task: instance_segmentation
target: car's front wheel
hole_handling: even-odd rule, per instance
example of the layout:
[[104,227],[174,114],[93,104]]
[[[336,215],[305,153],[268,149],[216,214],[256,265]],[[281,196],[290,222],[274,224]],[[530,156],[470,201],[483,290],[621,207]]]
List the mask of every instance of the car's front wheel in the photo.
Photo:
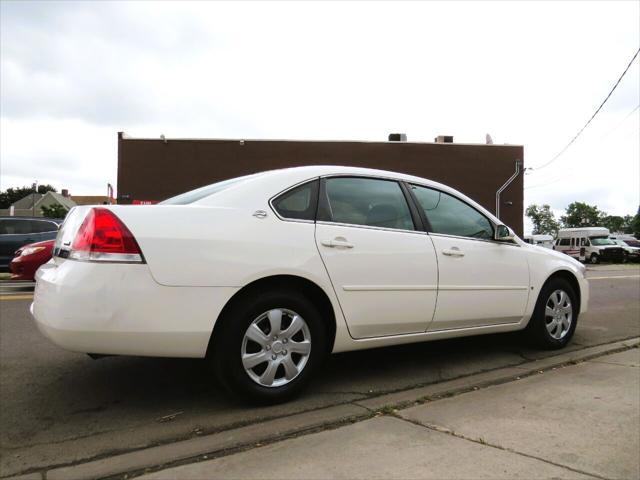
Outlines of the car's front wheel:
[[532,316],[525,332],[535,346],[545,349],[557,349],[565,347],[573,336],[577,323],[579,310],[577,296],[571,284],[565,278],[552,278],[542,289],[539,296]]
[[216,329],[211,358],[221,383],[232,393],[252,402],[267,403],[276,403],[288,400],[300,392],[306,385],[326,355],[327,349],[326,329],[317,308],[304,296],[297,292],[268,291],[238,303],[220,319],[223,323],[220,329]]
[[593,264],[597,264],[600,262],[600,258],[599,258],[598,254],[594,253],[592,253],[590,257],[590,263]]

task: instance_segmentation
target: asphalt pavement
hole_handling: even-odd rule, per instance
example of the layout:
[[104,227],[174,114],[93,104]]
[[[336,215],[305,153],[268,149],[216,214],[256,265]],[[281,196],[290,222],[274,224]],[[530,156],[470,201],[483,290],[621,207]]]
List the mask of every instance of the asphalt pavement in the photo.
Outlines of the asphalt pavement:
[[[40,335],[28,313],[30,293],[3,292],[0,296],[0,381],[2,404],[0,411],[0,477],[57,466],[71,465],[116,454],[135,451],[150,446],[197,438],[204,435],[291,416],[301,412],[321,411],[332,406],[346,406],[390,393],[517,365],[558,354],[531,350],[523,345],[515,335],[494,335],[332,355],[321,376],[301,398],[284,405],[257,408],[237,404],[221,394],[204,362],[195,360],[112,357],[96,360],[60,349]],[[581,317],[573,342],[565,351],[577,351],[585,348],[640,336],[640,268],[636,265],[602,265],[589,271],[591,290],[590,312]]]

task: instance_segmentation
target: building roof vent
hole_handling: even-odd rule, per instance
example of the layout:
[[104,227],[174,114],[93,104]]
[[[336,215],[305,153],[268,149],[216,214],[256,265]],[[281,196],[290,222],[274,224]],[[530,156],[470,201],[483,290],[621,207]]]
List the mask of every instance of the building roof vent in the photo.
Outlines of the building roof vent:
[[393,133],[389,134],[388,139],[391,142],[406,142],[407,140],[407,135],[404,133]]
[[441,135],[439,135],[434,139],[435,143],[453,143],[453,136]]

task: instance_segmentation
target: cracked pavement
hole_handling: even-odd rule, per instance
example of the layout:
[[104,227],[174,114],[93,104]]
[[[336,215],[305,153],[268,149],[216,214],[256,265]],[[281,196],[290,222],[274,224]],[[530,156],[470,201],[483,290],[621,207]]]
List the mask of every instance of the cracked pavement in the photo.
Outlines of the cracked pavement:
[[640,375],[640,348],[632,349],[509,382],[392,412],[353,424],[284,441],[207,461],[167,469],[138,477],[142,480],[218,478],[308,478],[400,479],[521,478],[638,478],[640,474]]

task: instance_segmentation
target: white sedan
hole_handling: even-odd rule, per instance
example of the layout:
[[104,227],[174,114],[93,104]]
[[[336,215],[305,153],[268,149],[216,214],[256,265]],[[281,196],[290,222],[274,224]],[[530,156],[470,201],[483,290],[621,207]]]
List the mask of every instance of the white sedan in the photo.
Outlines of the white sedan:
[[208,358],[224,386],[237,394],[264,402],[282,401],[301,391],[329,353],[464,336],[523,330],[540,348],[563,348],[573,335],[580,314],[587,310],[588,288],[582,264],[563,254],[527,245],[484,208],[454,189],[425,179],[392,172],[347,167],[317,166],[270,171],[220,182],[178,196],[152,206],[74,207],[57,236],[53,259],[39,269],[32,311],[41,332],[63,348],[83,353]]

